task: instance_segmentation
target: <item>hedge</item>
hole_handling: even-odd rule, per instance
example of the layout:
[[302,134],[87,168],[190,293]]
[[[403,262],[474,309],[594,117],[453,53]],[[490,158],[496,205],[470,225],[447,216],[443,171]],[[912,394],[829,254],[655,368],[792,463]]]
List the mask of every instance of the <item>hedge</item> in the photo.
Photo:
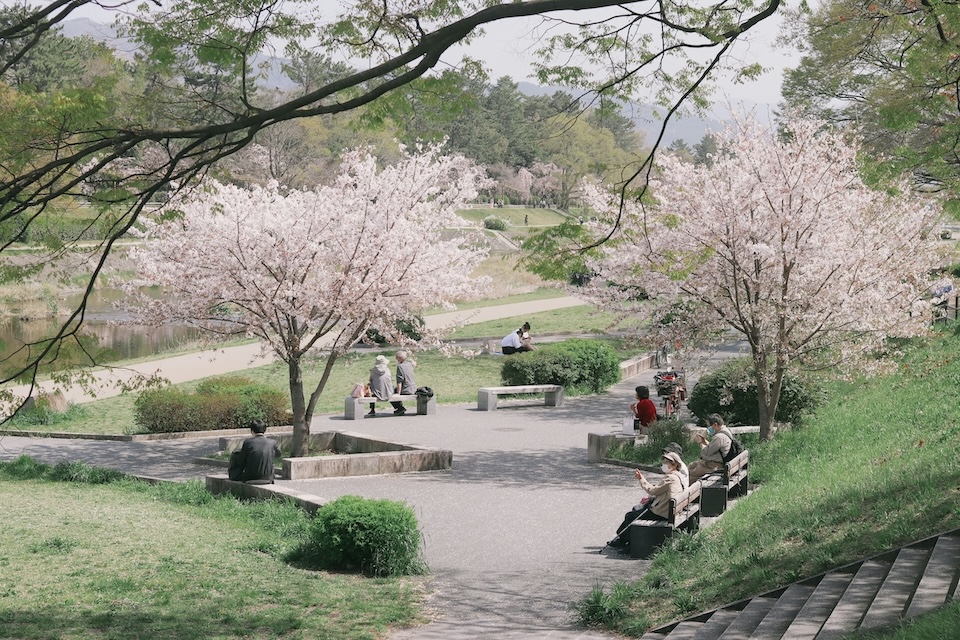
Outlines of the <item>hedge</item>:
[[501,382],[506,385],[549,384],[559,384],[564,386],[567,393],[601,393],[620,380],[619,360],[613,349],[601,340],[569,339],[563,342],[541,346],[534,351],[515,354],[507,357],[501,370]]
[[137,398],[134,408],[136,424],[143,430],[150,433],[165,433],[224,429],[247,428],[254,418],[262,419],[269,427],[289,423],[288,409],[289,400],[285,393],[238,376],[224,376],[203,381],[198,385],[196,393],[189,393],[180,389],[169,387],[145,391]]

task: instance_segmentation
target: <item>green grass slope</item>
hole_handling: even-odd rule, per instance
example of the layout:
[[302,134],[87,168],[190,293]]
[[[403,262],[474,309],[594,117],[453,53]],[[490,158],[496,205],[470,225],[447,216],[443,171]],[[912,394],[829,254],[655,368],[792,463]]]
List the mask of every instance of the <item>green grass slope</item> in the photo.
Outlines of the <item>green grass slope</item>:
[[907,345],[897,373],[853,384],[829,383],[834,397],[803,428],[779,434],[774,441],[751,449],[752,480],[760,482],[760,488],[708,528],[695,535],[679,535],[657,555],[648,573],[636,581],[595,590],[579,605],[582,621],[630,633],[763,592],[917,539],[960,526],[960,463],[957,446],[960,435],[960,337],[947,334]]

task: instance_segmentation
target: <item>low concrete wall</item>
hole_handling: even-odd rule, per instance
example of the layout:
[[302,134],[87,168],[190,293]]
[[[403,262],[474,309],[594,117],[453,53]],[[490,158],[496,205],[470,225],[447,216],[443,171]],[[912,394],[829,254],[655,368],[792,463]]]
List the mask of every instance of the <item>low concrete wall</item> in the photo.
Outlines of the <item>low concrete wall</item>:
[[226,474],[214,474],[205,476],[205,487],[211,494],[231,494],[243,499],[272,499],[280,497],[285,497],[291,499],[302,509],[312,514],[329,501],[314,495],[301,492],[285,487],[273,484],[262,485],[250,484],[229,480]]
[[656,354],[648,354],[635,357],[620,363],[621,379],[627,379],[653,367],[656,360]]
[[[331,431],[311,434],[309,438],[311,447],[334,450],[339,454],[283,459],[283,478],[291,480],[443,470],[452,468],[452,451],[389,441],[347,431]],[[231,452],[239,448],[245,438],[239,437],[220,438],[220,450]],[[282,446],[289,443],[293,435],[272,436]]]

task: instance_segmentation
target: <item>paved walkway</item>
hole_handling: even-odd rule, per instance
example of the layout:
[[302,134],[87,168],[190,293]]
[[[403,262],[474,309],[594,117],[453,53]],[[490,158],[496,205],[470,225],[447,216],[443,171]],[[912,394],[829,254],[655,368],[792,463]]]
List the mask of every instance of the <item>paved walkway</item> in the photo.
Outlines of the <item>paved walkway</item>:
[[[613,636],[575,627],[571,604],[589,593],[594,585],[639,578],[649,564],[614,552],[597,553],[631,505],[642,495],[629,469],[586,462],[587,432],[618,429],[637,384],[652,384],[652,370],[616,385],[605,395],[567,399],[562,407],[546,407],[531,401],[506,402],[496,412],[478,412],[474,404],[441,405],[434,416],[381,416],[348,423],[341,416],[325,415],[314,419],[313,430],[340,429],[391,437],[400,441],[452,449],[454,463],[451,471],[288,482],[280,483],[330,499],[347,494],[401,500],[413,506],[424,532],[426,558],[433,575],[428,609],[434,621],[421,627],[394,632],[390,640],[461,640],[481,638],[514,639],[599,640]],[[45,462],[77,460],[147,476],[178,480],[203,477],[211,469],[191,463],[192,458],[217,449],[217,438],[135,443],[7,437],[0,438],[0,461],[25,453]],[[716,353],[715,360],[738,354],[736,347]]]

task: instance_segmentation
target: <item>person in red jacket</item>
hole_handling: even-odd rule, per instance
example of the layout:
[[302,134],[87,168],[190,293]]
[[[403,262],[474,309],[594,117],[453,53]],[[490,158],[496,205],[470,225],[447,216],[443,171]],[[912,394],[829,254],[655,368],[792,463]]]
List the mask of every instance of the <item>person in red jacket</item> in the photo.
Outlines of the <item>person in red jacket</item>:
[[649,387],[640,385],[635,388],[637,401],[630,406],[642,432],[658,419],[655,403],[649,398]]

